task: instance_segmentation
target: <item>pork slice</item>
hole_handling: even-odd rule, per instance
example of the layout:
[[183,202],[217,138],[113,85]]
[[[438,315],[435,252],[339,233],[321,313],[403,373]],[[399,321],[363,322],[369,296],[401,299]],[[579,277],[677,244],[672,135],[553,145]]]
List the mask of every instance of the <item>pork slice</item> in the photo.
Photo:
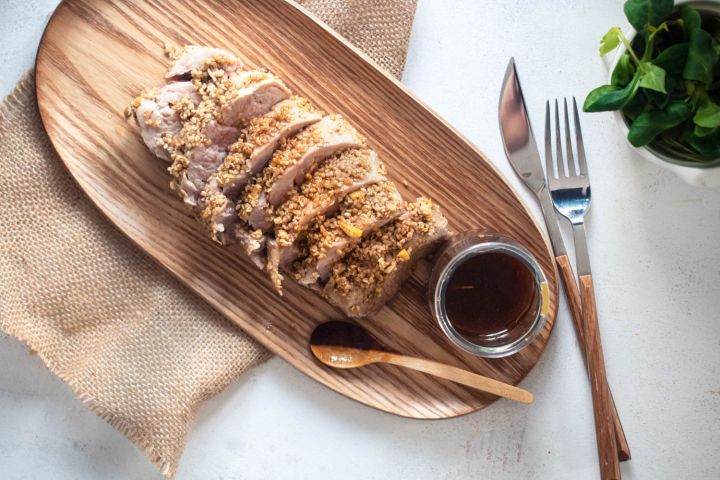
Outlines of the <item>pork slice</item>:
[[189,206],[201,211],[202,207],[198,202],[200,195],[210,178],[223,163],[228,153],[229,146],[236,142],[240,132],[237,127],[222,124],[217,121],[218,107],[214,101],[203,98],[197,105],[182,105],[174,110],[179,110],[182,122],[182,127],[172,138],[169,149],[173,163],[168,170],[174,178],[172,184],[174,188]]
[[227,51],[217,48],[202,46],[188,45],[176,54],[176,58],[165,76],[168,79],[179,79],[177,78],[189,79],[193,71],[201,69],[208,61],[215,61],[216,63],[225,67],[225,73],[229,74],[234,72],[243,66],[240,61],[233,55]]
[[172,182],[171,186],[189,207],[198,208],[198,200],[207,180],[212,173],[223,160],[226,153],[215,147],[198,146],[188,155],[189,163],[188,167],[179,173],[175,177]]
[[266,236],[259,230],[253,230],[246,225],[239,222],[235,227],[235,236],[245,252],[252,261],[261,269],[265,269],[266,265],[266,261],[264,253],[266,248]]
[[218,181],[226,196],[235,199],[251,177],[257,174],[264,168],[274,152],[278,147],[281,140],[295,134],[302,129],[319,121],[322,117],[306,98],[295,96],[278,103],[267,113],[251,120],[241,131],[240,139],[230,147],[230,152],[218,172]]
[[[175,176],[174,184],[180,195],[188,205],[200,210],[204,207],[197,201],[212,175],[224,164],[230,145],[235,144],[240,133],[238,127],[225,124],[216,120],[218,116],[218,107],[213,100],[203,100],[193,114],[193,118],[185,123],[180,133],[183,145],[187,144],[199,132],[202,138],[197,146],[193,146],[177,160],[171,169],[171,173]],[[244,85],[234,98],[245,95],[252,104],[253,88],[272,76],[264,72],[243,72],[233,77],[235,79],[242,77],[245,81]],[[253,104],[253,113],[263,114],[274,105],[274,101],[267,104]],[[219,107],[220,117],[224,108],[233,103],[231,102]]]
[[191,207],[202,208],[198,201],[201,193],[207,185],[209,180],[223,163],[228,153],[228,146],[235,141],[239,133],[236,128],[219,124],[214,120],[210,120],[203,131],[207,140],[189,151],[185,156],[187,160],[186,168],[180,169],[175,179],[174,183],[181,197]]
[[236,142],[240,133],[240,129],[236,127],[224,125],[219,123],[215,120],[210,120],[205,127],[204,133],[208,140],[209,144],[225,151],[229,151],[230,147]]
[[304,182],[306,173],[317,162],[348,148],[365,146],[365,140],[352,125],[339,115],[331,115],[309,128],[309,134],[302,139],[300,134],[296,138],[309,141],[305,147],[298,145],[299,148],[292,148],[281,151],[283,158],[274,159],[270,166],[280,166],[284,164],[287,168],[280,168],[274,179],[266,184],[266,188],[269,204],[276,207],[285,199],[293,184],[299,185]]
[[420,198],[407,207],[407,212],[391,223],[371,234],[351,250],[342,260],[333,265],[329,278],[322,291],[323,296],[346,315],[350,317],[364,317],[376,312],[397,292],[419,260],[429,254],[448,234],[448,223],[438,207],[426,198]]
[[307,175],[307,180],[297,189],[291,191],[288,197],[274,212],[275,235],[281,244],[291,245],[315,218],[333,212],[342,198],[349,194],[366,186],[386,180],[384,166],[374,151],[366,148],[360,149],[349,149],[326,159]]
[[296,243],[304,234],[311,222],[317,218],[334,212],[342,198],[364,187],[386,180],[384,166],[374,151],[367,149],[350,149],[325,160],[309,176],[308,180],[297,189],[292,191],[289,197],[275,212],[274,222],[275,226],[275,239],[268,241],[268,255],[273,254],[272,260],[268,260],[269,273],[274,277],[279,269],[285,268],[298,257],[300,251]]
[[213,240],[222,245],[229,245],[237,242],[237,229],[235,228],[239,220],[236,211],[234,202],[225,196],[218,184],[216,175],[212,175],[202,192],[199,202],[201,208],[200,217],[207,227]]
[[254,229],[259,229],[264,233],[269,232],[272,228],[273,224],[267,213],[270,209],[264,188],[263,190],[262,173],[251,178],[237,202],[236,208],[240,219],[249,225]]
[[135,113],[144,142],[159,157],[174,162],[169,170],[174,179],[172,185],[186,202],[195,208],[199,196],[211,174],[215,172],[226,156],[228,147],[236,141],[239,134],[239,128],[218,123],[214,118],[217,107],[211,102],[202,99],[191,82],[174,82],[163,87],[150,98],[142,98]]
[[280,79],[265,71],[253,70],[255,71],[241,71],[230,77],[234,87],[228,92],[229,98],[224,100],[220,110],[220,122],[227,125],[243,125],[257,116],[265,114],[277,103],[290,97],[291,92]]
[[171,161],[170,153],[165,147],[164,137],[167,135],[174,136],[182,129],[182,122],[178,113],[172,106],[184,100],[197,106],[200,99],[191,82],[174,82],[166,85],[159,89],[154,95],[145,97],[138,97],[139,103],[135,112],[135,117],[138,124],[143,141],[152,153],[163,160]]
[[265,232],[272,227],[271,217],[272,209],[281,204],[296,183],[302,183],[308,170],[317,162],[348,148],[364,146],[366,140],[341,116],[334,115],[325,117],[296,135],[280,141],[280,147],[273,155],[266,168],[247,185],[238,204],[238,211],[241,218],[249,223],[255,228],[262,228]]
[[318,218],[312,223],[307,232],[308,254],[305,258],[296,262],[292,267],[292,272],[296,280],[304,286],[320,285],[325,282],[333,265],[366,235],[393,220],[404,212],[404,203],[394,184],[389,181],[384,181],[353,192],[343,199],[336,214],[326,219]]

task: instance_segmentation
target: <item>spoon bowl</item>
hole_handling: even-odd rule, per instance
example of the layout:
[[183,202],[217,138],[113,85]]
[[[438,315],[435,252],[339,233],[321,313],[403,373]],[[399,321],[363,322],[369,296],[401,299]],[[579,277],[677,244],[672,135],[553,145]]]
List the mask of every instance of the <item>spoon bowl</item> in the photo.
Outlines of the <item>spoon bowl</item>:
[[337,368],[355,368],[378,362],[384,353],[382,345],[363,328],[356,324],[340,321],[330,321],[320,325],[313,331],[310,341],[310,348],[315,357],[326,365]]

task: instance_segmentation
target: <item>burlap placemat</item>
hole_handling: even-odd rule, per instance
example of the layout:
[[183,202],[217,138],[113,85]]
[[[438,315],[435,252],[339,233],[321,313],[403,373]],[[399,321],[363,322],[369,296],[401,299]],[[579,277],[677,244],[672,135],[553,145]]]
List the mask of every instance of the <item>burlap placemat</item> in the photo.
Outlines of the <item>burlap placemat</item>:
[[[191,425],[199,406],[252,366],[268,358],[269,353],[209,307],[130,242],[96,210],[74,182],[51,147],[38,114],[32,74],[27,74],[0,107],[0,183],[3,187],[0,202],[0,328],[8,335],[13,335],[38,354],[54,374],[66,381],[81,400],[146,452],[164,476],[173,478]],[[398,77],[402,72],[416,0],[308,0],[300,2]]]

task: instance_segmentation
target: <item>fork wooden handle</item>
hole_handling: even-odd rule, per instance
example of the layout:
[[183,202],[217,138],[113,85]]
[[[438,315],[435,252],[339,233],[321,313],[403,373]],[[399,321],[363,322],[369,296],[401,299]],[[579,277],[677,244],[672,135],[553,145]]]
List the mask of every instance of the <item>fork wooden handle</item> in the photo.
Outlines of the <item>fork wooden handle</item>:
[[[567,255],[556,256],[556,262],[565,288],[574,328],[578,342],[580,347],[583,360],[587,369],[587,346],[586,342],[582,315],[580,293],[578,289],[574,274]],[[631,457],[630,449],[618,413],[608,384],[608,392],[617,448],[618,457],[621,462],[629,460]]]
[[591,386],[599,462],[602,480],[617,480],[621,478],[614,431],[610,405],[610,399],[598,322],[592,277],[591,275],[580,275],[580,293],[587,345],[587,364]]

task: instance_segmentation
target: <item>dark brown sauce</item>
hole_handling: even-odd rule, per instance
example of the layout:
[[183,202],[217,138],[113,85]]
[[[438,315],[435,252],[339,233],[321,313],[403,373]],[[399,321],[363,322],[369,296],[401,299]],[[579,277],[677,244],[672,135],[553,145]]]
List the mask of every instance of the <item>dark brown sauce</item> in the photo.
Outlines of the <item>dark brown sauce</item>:
[[510,255],[500,252],[486,252],[470,257],[458,266],[449,279],[445,295],[445,308],[450,322],[460,334],[472,341],[477,340],[502,337],[524,322],[529,322],[533,320],[531,313],[536,306],[538,294],[533,274],[523,262]]
[[348,322],[335,320],[323,323],[317,326],[311,334],[310,345],[345,347],[349,347],[364,350],[383,350],[384,347],[364,328],[359,325]]

